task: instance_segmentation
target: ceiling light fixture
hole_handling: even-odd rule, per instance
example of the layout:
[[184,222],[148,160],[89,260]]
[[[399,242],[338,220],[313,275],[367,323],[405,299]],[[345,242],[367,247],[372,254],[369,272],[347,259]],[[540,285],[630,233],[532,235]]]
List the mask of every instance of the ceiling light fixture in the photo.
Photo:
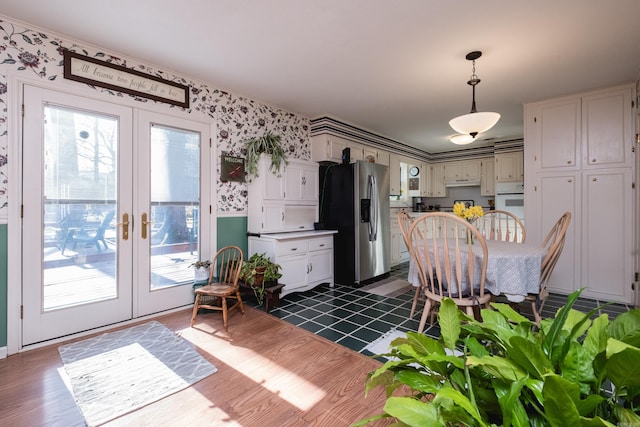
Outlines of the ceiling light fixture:
[[471,113],[459,116],[449,121],[450,126],[462,135],[451,136],[451,142],[458,144],[467,144],[473,142],[479,133],[485,132],[494,126],[500,118],[500,114],[493,112],[477,112],[475,97],[475,87],[481,81],[475,73],[475,60],[481,57],[482,51],[474,51],[466,54],[466,59],[472,61],[472,74],[467,84],[472,86],[472,100]]

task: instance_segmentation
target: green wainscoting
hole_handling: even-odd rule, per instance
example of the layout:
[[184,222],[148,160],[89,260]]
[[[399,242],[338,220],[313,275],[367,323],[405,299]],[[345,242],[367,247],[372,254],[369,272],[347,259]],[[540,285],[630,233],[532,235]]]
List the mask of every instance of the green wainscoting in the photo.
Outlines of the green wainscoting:
[[7,224],[0,224],[0,347],[7,347],[7,312],[8,308],[7,297],[7,292],[8,288],[7,283],[7,245],[8,241],[7,238],[8,228]]
[[217,220],[217,249],[230,245],[234,245],[240,247],[246,256],[248,248],[247,229],[247,217],[219,217]]

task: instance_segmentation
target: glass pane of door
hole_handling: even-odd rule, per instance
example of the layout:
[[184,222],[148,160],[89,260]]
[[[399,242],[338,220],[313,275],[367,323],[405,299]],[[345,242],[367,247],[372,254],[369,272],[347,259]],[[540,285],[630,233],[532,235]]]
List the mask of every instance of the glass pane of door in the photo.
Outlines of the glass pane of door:
[[53,105],[44,105],[44,181],[43,185],[44,207],[43,260],[43,311],[48,311],[117,297],[116,274],[117,265],[115,261],[117,251],[115,223],[117,184],[116,175],[118,160],[118,118],[97,113]]
[[191,284],[193,280],[193,270],[187,267],[198,259],[199,245],[199,225],[200,133],[153,124],[150,130],[150,190],[151,224],[150,229],[151,265],[149,282],[151,291],[172,286]]

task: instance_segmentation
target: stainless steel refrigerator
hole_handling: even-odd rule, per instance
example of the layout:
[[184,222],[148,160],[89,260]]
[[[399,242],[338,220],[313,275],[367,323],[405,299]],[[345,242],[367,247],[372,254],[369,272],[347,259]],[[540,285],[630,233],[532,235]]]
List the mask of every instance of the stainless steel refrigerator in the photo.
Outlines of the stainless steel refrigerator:
[[363,161],[358,161],[351,164],[333,164],[321,166],[319,178],[319,216],[321,228],[339,230],[334,236],[334,279],[336,283],[348,285],[360,286],[373,279],[387,274],[390,270],[390,246],[389,171],[387,166]]

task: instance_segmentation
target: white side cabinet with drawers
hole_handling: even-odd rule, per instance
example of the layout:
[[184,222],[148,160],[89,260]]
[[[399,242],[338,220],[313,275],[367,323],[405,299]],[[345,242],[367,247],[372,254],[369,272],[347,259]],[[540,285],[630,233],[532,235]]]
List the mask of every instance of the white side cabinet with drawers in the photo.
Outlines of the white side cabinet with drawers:
[[308,290],[322,283],[328,283],[332,288],[334,284],[333,246],[333,235],[337,231],[325,230],[304,232],[264,234],[257,236],[250,236],[248,240],[248,257],[256,253],[265,253],[274,262],[281,266],[283,275],[278,282],[284,284],[281,295]]

